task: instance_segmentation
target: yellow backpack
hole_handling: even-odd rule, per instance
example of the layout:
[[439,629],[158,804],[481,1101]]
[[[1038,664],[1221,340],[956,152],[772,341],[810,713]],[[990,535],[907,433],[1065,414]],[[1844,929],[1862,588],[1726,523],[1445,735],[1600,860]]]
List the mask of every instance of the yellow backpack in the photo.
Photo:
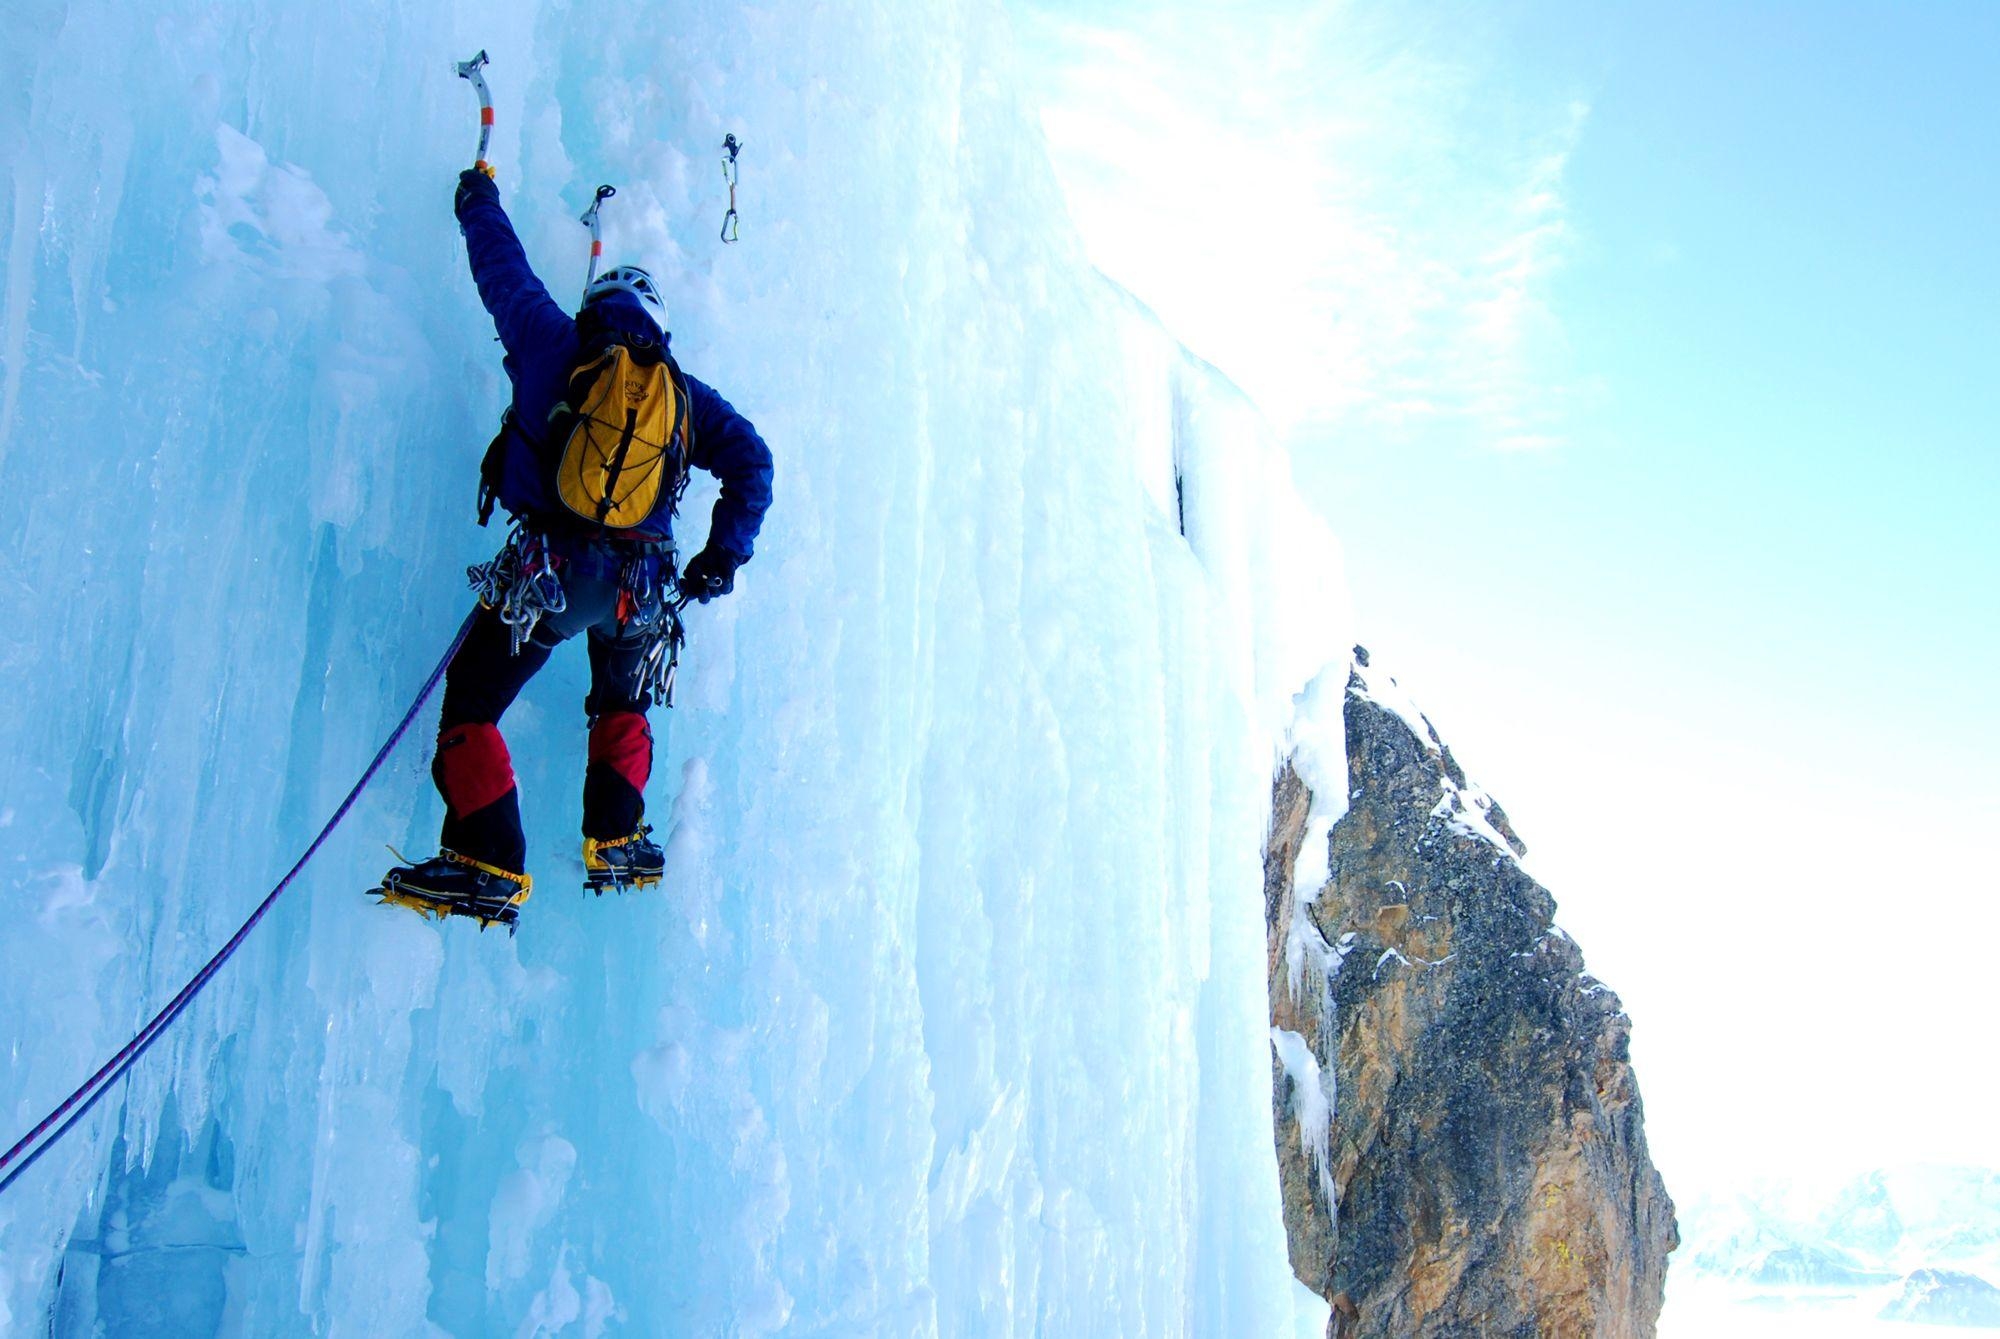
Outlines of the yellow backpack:
[[[611,338],[586,345],[584,359],[572,375],[566,400],[551,413],[552,427],[560,434],[567,420],[567,432],[557,465],[556,492],[563,505],[578,516],[610,530],[633,530],[643,527],[665,499],[669,515],[684,486],[688,471],[689,399],[682,373],[663,346],[641,339],[629,343]],[[647,528],[666,531],[665,517],[659,526]]]

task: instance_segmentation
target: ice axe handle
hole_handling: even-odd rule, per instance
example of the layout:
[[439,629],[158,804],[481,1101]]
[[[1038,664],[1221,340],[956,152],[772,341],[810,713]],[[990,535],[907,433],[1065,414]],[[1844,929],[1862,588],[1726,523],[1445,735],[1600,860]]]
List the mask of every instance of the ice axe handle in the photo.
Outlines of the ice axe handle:
[[601,230],[599,218],[599,211],[602,203],[616,194],[615,188],[608,184],[598,186],[591,205],[580,217],[580,221],[589,228],[591,236],[591,249],[585,289],[586,298],[595,276],[602,253]]

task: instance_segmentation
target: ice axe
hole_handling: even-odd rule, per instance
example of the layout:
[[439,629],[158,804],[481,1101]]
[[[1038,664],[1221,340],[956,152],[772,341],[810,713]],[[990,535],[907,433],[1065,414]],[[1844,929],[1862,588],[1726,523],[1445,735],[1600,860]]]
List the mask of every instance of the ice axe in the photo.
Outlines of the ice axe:
[[494,109],[488,85],[481,70],[490,60],[483,48],[473,58],[454,64],[458,76],[471,82],[480,100],[480,131],[477,154],[474,167],[490,178],[494,176],[494,170],[487,157],[494,123]]

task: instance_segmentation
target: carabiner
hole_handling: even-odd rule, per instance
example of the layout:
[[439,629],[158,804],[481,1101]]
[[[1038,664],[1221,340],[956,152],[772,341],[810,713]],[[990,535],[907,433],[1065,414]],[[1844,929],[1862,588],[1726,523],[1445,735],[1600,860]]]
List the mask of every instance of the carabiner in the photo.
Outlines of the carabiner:
[[722,171],[729,190],[729,202],[719,238],[725,244],[738,242],[738,213],[736,205],[736,188],[738,181],[737,157],[742,144],[732,132],[725,136],[723,148],[725,156],[722,161]]

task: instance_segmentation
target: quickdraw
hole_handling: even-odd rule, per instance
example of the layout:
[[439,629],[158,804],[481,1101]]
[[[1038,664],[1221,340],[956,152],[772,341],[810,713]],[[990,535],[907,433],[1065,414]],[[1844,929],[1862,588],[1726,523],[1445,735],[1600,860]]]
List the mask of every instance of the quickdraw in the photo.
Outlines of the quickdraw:
[[620,574],[621,616],[629,633],[646,639],[636,676],[635,693],[663,707],[670,707],[685,632],[680,615],[688,600],[679,591],[671,552],[661,554],[639,554],[627,560]]
[[544,614],[561,614],[568,605],[553,559],[542,536],[517,525],[493,560],[467,567],[468,581],[483,606],[494,610],[510,630],[510,652],[517,655]]
[[601,229],[599,215],[601,204],[616,194],[615,188],[607,183],[598,187],[591,204],[578,220],[589,228],[591,239],[591,248],[585,288],[586,300],[602,255]]
[[653,702],[669,709],[672,705],[680,652],[684,641],[684,630],[679,611],[687,604],[685,597],[677,595],[666,606],[666,615],[650,639],[642,656],[638,675],[640,692]]
[[742,143],[731,133],[726,135],[723,147],[722,171],[729,190],[729,202],[719,239],[726,244],[738,242],[738,213],[736,205],[736,189],[738,182],[737,158]]
[[481,126],[474,168],[493,178],[494,170],[487,156],[494,123],[494,109],[489,89],[481,70],[489,61],[486,51],[482,49],[470,60],[455,63],[456,75],[471,82],[480,100]]

